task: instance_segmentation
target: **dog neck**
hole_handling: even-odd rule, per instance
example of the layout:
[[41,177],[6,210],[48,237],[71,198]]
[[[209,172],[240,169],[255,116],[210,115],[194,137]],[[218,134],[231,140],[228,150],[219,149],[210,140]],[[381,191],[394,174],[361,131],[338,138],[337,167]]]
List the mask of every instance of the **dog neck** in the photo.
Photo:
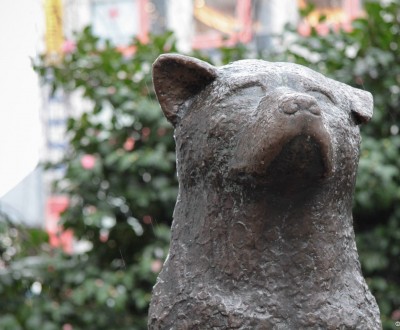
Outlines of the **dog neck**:
[[199,278],[200,282],[212,283],[218,281],[219,290],[230,292],[237,290],[249,290],[267,286],[287,297],[293,296],[297,292],[328,292],[352,278],[346,275],[359,270],[351,217],[352,188],[338,189],[320,185],[297,194],[283,196],[270,191],[255,189],[241,189],[237,186],[218,188],[214,185],[205,187],[199,185],[181,193],[175,209],[171,253],[177,256],[185,274]]

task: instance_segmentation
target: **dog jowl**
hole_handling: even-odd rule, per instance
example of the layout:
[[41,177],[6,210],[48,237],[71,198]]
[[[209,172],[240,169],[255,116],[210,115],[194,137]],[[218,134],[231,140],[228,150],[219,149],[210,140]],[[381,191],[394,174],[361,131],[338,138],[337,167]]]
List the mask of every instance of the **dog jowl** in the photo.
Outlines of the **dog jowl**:
[[242,60],[218,68],[196,59],[180,55],[160,55],[153,67],[153,80],[158,99],[166,117],[174,125],[179,179],[179,194],[174,214],[170,252],[154,288],[149,314],[149,329],[380,329],[379,309],[362,276],[355,243],[351,211],[360,144],[359,125],[370,120],[372,113],[372,98],[369,93],[329,79],[305,67],[287,63],[274,63],[258,60]]

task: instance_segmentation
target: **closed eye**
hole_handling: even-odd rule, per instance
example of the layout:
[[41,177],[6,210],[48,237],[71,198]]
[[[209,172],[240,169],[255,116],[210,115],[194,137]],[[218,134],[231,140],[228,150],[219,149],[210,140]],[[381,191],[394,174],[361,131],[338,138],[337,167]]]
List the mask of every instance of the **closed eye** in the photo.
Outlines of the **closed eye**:
[[248,82],[241,85],[237,85],[232,87],[229,92],[229,94],[236,94],[240,93],[241,94],[245,94],[263,97],[266,93],[266,87],[261,84],[257,82]]
[[333,104],[337,104],[337,101],[335,97],[328,91],[323,89],[317,88],[313,88],[307,91],[309,92],[316,93],[324,96],[330,100]]
[[266,94],[265,87],[259,84],[244,84],[246,85],[236,86],[231,89],[225,97],[225,102],[229,99],[233,99],[245,101],[249,101],[258,103],[261,99]]
[[250,111],[256,109],[260,101],[266,94],[265,88],[259,84],[244,84],[246,85],[236,86],[230,90],[224,95],[221,95],[221,104],[228,109],[233,110],[236,112],[241,110]]

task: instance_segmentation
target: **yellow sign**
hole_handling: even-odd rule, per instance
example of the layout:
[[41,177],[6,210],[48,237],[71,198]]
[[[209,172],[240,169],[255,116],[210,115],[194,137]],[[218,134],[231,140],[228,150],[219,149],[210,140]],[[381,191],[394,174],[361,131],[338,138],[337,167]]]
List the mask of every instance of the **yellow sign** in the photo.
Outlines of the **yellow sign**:
[[50,56],[54,56],[61,55],[62,51],[63,37],[63,31],[62,8],[62,4],[61,0],[44,0],[44,7],[46,23],[46,31],[45,35],[46,53]]

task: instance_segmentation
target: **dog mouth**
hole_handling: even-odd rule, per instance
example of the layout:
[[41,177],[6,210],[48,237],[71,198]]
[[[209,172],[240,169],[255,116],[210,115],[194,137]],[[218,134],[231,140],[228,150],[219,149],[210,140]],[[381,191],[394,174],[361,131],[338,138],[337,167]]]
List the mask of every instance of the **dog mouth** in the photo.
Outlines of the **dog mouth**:
[[320,114],[314,114],[304,109],[293,115],[277,112],[272,116],[268,117],[268,121],[259,120],[260,124],[247,134],[242,135],[236,147],[235,156],[231,162],[228,176],[242,185],[261,188],[273,191],[300,191],[310,186],[317,186],[333,175],[335,171],[334,167],[333,142],[329,129]]
[[264,182],[279,183],[285,186],[292,185],[306,185],[321,180],[330,176],[333,170],[332,165],[332,155],[329,141],[324,137],[301,134],[287,141],[282,147],[280,151],[267,165],[263,174]]
[[[241,183],[253,186],[260,186],[281,190],[303,188],[317,184],[330,177],[334,172],[332,145],[330,135],[320,120],[314,120],[304,125],[294,125],[291,129],[284,131],[275,131],[271,134],[269,139],[264,140],[264,145],[255,149],[243,147],[243,159],[252,161],[244,161],[237,163],[231,168],[233,176]],[[258,149],[258,153],[254,151]]]

